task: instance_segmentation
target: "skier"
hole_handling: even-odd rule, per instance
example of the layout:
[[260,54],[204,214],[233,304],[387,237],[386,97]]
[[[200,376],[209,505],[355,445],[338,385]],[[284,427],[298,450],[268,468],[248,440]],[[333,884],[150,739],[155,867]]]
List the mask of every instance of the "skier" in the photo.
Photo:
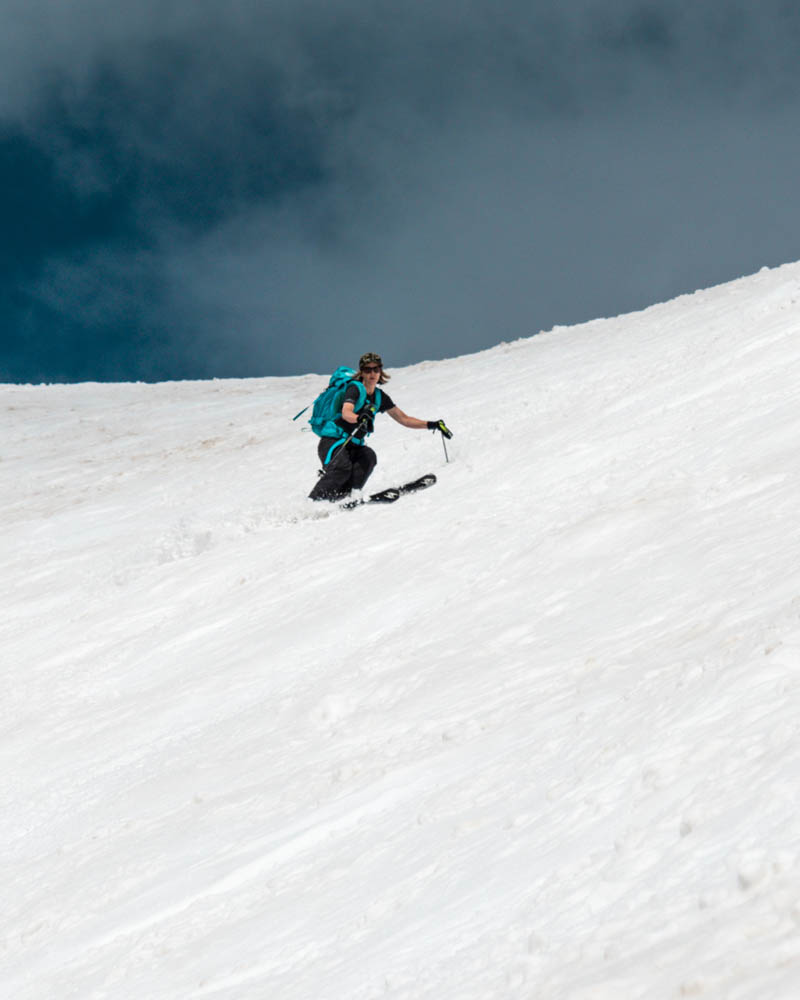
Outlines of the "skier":
[[395,405],[388,393],[377,388],[389,380],[390,376],[384,371],[380,355],[369,352],[360,357],[358,373],[346,388],[340,415],[335,421],[339,435],[322,437],[318,446],[318,454],[323,467],[318,481],[308,496],[313,500],[338,500],[350,494],[352,490],[362,489],[375,468],[377,457],[374,451],[364,443],[365,437],[373,432],[374,415],[385,412],[403,426],[416,429],[438,430],[447,438],[453,437],[443,420],[427,421],[408,415]]

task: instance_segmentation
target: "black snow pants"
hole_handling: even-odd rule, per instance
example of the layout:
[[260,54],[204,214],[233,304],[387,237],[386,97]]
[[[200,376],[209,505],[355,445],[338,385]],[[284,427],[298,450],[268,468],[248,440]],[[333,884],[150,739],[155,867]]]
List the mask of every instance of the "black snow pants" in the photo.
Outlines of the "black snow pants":
[[348,495],[353,490],[362,489],[377,464],[377,456],[372,449],[364,445],[357,445],[352,442],[338,446],[331,454],[331,449],[338,439],[326,437],[320,440],[318,447],[318,454],[323,467],[323,473],[309,495],[312,500],[335,500]]

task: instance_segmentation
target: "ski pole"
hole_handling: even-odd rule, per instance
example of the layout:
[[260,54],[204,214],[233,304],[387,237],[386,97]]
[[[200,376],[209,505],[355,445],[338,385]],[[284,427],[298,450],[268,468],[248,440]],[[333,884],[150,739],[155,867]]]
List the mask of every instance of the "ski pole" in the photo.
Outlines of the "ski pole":
[[440,420],[428,422],[428,427],[435,432],[438,431],[441,435],[446,462],[449,463],[449,457],[446,446],[445,439],[452,437],[452,433],[441,418]]
[[358,433],[362,426],[361,422],[359,420],[353,430],[337,448],[335,456],[331,460],[325,470],[326,472],[335,467],[340,459],[342,454],[346,451],[347,446],[350,442]]
[[329,463],[327,467],[324,467],[324,471],[327,472],[336,467],[340,460],[342,455],[346,452],[347,446],[355,434],[354,430],[337,448],[334,456]]

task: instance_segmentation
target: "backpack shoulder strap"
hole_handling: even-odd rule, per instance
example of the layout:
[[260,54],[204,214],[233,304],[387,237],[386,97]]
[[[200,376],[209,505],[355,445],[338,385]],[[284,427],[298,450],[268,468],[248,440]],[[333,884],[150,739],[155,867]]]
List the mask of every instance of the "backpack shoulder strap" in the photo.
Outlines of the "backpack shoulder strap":
[[358,399],[354,406],[355,411],[359,412],[363,406],[366,399],[366,390],[362,382],[358,379],[354,379],[347,385],[354,385],[357,387],[358,395]]

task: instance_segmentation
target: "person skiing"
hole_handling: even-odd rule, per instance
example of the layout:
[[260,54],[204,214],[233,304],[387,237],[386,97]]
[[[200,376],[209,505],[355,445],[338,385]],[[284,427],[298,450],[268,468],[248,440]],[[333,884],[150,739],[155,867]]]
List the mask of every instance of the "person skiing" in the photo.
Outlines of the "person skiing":
[[364,439],[374,430],[374,417],[379,413],[388,413],[395,421],[408,428],[437,430],[449,439],[452,435],[443,420],[424,420],[408,415],[397,406],[386,392],[378,388],[390,380],[390,375],[384,371],[381,356],[369,351],[360,358],[358,371],[345,391],[340,415],[334,422],[338,429],[338,436],[322,436],[317,448],[322,467],[319,479],[309,495],[310,499],[336,501],[349,495],[352,490],[362,490],[377,464],[377,457],[373,449],[364,444]]

